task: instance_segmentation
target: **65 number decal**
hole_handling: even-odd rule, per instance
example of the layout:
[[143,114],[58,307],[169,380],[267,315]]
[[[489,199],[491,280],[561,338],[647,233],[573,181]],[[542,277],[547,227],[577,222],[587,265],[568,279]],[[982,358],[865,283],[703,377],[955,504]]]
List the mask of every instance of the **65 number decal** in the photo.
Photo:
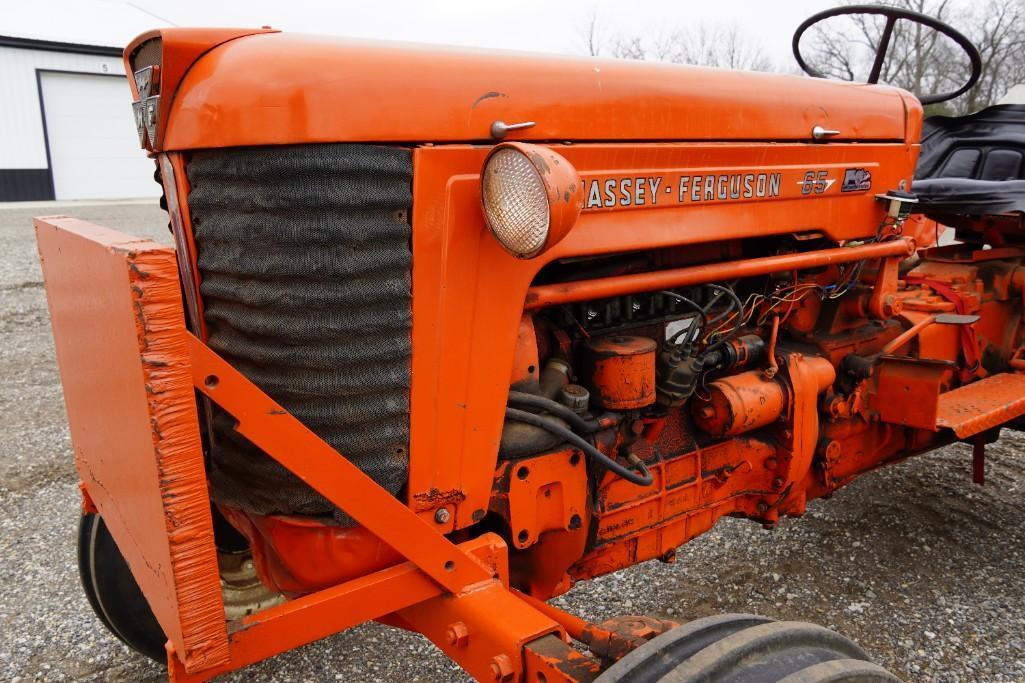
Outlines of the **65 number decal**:
[[803,180],[799,181],[802,195],[821,194],[827,191],[837,180],[829,177],[828,171],[822,170],[818,171],[807,171],[804,176]]

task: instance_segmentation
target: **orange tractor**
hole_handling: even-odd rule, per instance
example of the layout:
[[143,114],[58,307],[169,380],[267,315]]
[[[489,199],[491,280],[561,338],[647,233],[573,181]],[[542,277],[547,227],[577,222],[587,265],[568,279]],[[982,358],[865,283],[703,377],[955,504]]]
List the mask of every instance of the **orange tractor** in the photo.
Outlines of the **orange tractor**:
[[[824,627],[727,614],[681,625],[639,615],[591,624],[545,603],[578,582],[655,558],[673,563],[676,549],[729,514],[771,527],[871,469],[957,441],[974,443],[974,476],[981,483],[985,445],[1025,413],[1023,106],[1003,104],[961,119],[923,119],[922,103],[963,93],[979,77],[978,51],[954,29],[912,12],[862,7],[843,9],[926,23],[964,46],[974,71],[960,91],[926,98],[885,86],[663,65],[330,40],[270,30],[168,29],[142,34],[125,51],[140,139],[155,161],[175,249],[61,216],[36,219],[37,234],[83,501],[80,549],[82,582],[100,620],[131,647],[166,663],[172,681],[203,681],[372,619],[423,634],[476,679],[500,681],[894,681],[856,645]],[[956,243],[936,245],[941,224],[956,229]],[[869,83],[877,81],[885,40]]]

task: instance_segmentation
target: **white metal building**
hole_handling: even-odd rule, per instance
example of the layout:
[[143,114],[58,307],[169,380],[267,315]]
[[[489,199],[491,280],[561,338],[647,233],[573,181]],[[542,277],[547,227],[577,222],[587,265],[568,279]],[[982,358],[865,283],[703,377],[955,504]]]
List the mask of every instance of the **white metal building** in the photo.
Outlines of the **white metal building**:
[[[159,188],[153,179],[154,164],[140,147],[132,113],[130,92],[121,57],[123,45],[132,36],[160,24],[150,16],[118,17],[124,29],[118,37],[99,36],[105,44],[88,43],[88,36],[68,35],[75,18],[63,15],[64,22],[54,21],[54,14],[61,14],[61,7],[45,3],[24,3],[24,5],[48,5],[46,16],[21,15],[21,21],[4,21],[0,34],[0,202],[57,199],[114,199],[158,196]],[[65,24],[63,35],[54,35],[53,27]],[[123,6],[117,11],[134,11]]]

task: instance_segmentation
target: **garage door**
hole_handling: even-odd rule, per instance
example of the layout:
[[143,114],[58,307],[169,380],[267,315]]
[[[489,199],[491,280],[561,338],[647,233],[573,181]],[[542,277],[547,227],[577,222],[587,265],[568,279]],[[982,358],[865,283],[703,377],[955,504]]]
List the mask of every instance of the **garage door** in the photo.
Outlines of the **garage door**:
[[41,84],[51,165],[57,199],[114,199],[158,196],[161,191],[153,179],[154,164],[140,147],[132,113],[130,90],[126,78],[85,74],[42,72]]

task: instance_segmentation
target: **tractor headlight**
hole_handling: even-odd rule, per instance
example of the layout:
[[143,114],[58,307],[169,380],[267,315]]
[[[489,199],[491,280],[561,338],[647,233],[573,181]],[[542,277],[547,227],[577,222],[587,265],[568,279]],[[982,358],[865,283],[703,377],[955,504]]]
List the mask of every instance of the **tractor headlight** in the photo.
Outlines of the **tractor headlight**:
[[156,145],[159,108],[159,96],[154,95],[147,98],[143,101],[144,109],[143,120],[150,147]]
[[157,144],[160,102],[161,80],[162,39],[158,37],[153,37],[140,43],[126,61],[126,70],[130,70],[130,77],[133,93],[133,112],[140,143],[143,148],[152,150]]
[[523,143],[511,142],[497,145],[488,156],[483,166],[481,182],[481,194],[484,217],[489,229],[504,249],[517,258],[525,259],[537,256],[563,238],[576,220],[582,205],[583,189],[579,176],[567,160],[547,148]]

